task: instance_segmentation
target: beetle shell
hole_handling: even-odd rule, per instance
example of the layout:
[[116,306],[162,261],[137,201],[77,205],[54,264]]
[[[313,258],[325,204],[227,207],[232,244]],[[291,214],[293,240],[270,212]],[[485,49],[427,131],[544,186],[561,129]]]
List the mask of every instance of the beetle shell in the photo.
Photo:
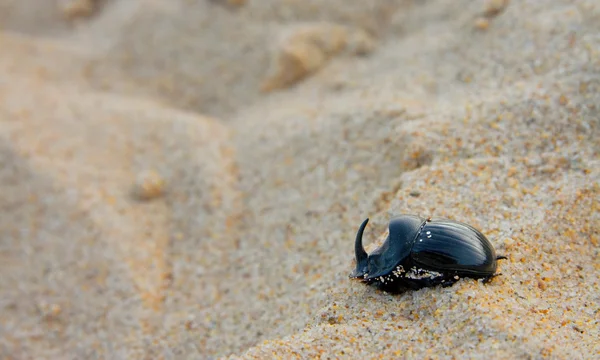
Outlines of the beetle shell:
[[407,289],[418,289],[437,285],[450,286],[462,277],[490,279],[496,275],[497,261],[506,257],[497,255],[494,248],[487,238],[479,231],[468,224],[446,219],[427,219],[411,215],[401,215],[391,220],[389,226],[389,234],[383,245],[368,255],[362,245],[362,236],[369,219],[365,220],[359,228],[355,242],[356,269],[350,276],[375,285],[384,291],[397,292]]

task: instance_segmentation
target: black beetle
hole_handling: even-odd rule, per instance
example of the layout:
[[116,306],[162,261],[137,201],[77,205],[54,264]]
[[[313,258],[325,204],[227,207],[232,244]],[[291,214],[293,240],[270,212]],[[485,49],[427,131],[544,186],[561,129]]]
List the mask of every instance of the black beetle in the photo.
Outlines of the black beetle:
[[497,260],[507,258],[503,256],[497,256],[491,243],[481,232],[469,225],[456,221],[444,219],[427,219],[412,215],[401,215],[392,219],[389,224],[389,235],[382,245],[370,254],[366,253],[362,244],[362,235],[369,220],[368,218],[360,225],[355,242],[356,269],[349,277],[359,279],[366,283],[376,285],[379,289],[389,292],[398,292],[408,289],[416,289],[440,285],[449,287],[462,277],[488,280],[496,276]]

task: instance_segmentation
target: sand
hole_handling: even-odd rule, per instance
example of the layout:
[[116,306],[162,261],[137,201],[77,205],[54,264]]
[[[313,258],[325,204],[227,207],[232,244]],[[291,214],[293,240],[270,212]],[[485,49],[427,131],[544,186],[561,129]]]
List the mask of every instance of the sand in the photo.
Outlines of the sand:
[[[474,0],[377,0],[203,1],[115,0],[0,0],[0,359],[109,359],[432,358],[600,359],[600,3],[594,0]],[[390,216],[399,214],[445,217],[469,223],[484,232],[500,254],[507,256],[492,283],[463,279],[448,288],[429,288],[391,295],[347,278],[354,267],[353,240],[362,219],[371,218],[364,238],[369,252],[382,242]]]

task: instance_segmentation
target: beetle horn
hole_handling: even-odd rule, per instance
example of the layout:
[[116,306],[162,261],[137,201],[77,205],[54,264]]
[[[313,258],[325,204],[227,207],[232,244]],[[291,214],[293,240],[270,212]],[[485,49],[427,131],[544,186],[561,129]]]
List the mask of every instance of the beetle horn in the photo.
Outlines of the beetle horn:
[[354,273],[355,276],[362,276],[365,272],[367,267],[368,255],[364,248],[362,244],[362,238],[364,230],[369,220],[368,217],[361,225],[357,233],[355,245],[356,269]]
[[362,238],[364,230],[369,220],[368,217],[361,225],[357,233],[356,239],[355,242],[355,254],[357,263],[360,263],[364,261],[368,258],[368,255],[365,250],[362,244]]

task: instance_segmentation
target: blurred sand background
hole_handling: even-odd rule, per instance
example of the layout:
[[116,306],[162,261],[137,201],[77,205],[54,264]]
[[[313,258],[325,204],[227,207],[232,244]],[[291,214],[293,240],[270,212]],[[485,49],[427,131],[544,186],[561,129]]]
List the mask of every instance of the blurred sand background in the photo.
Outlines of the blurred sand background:
[[[0,359],[418,358],[600,359],[600,3],[596,0],[279,0],[0,0]],[[500,263],[501,276],[486,284],[465,278],[453,286],[389,295],[347,279],[354,266],[353,241],[358,226],[366,216],[372,218],[365,235],[369,252],[383,240],[389,216],[402,213],[453,218],[479,227],[507,260]]]

